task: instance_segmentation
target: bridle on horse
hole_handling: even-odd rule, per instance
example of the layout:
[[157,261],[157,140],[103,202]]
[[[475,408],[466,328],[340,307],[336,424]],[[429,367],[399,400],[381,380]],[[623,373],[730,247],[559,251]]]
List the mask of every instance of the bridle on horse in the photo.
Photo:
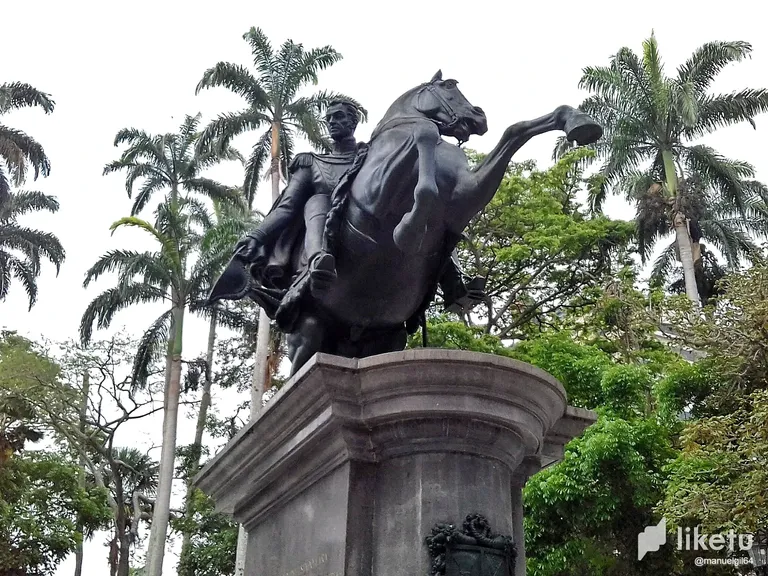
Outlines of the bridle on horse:
[[[441,134],[452,130],[455,126],[461,122],[461,119],[455,111],[453,107],[436,89],[433,83],[429,82],[422,85],[416,94],[420,94],[427,89],[438,101],[441,105],[443,109],[450,117],[450,121],[447,123],[431,118],[424,116],[405,116],[393,118],[376,127],[370,138],[368,143],[371,144],[376,137],[388,128],[414,121],[427,121],[431,122],[437,126]],[[468,141],[457,138],[459,146]]]
[[[436,124],[442,133],[445,131],[451,131],[461,120],[448,100],[444,98],[440,92],[435,87],[433,83],[428,83],[419,90],[419,94],[425,90],[429,91],[441,104],[445,112],[447,112],[450,117],[450,122],[447,124],[434,119],[429,119]],[[457,138],[458,142],[458,146],[461,146],[466,141]]]

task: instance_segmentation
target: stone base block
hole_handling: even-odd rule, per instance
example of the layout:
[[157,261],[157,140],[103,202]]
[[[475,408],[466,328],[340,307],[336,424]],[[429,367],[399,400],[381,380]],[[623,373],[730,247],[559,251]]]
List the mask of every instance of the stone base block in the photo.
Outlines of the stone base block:
[[248,532],[246,576],[428,576],[432,560],[424,542],[437,522],[460,525],[469,513],[485,515],[495,533],[513,537],[518,551],[515,575],[525,574],[521,489],[530,475],[561,458],[564,444],[596,420],[594,413],[567,406],[565,391],[552,376],[532,366],[499,356],[460,351],[419,349],[356,360],[319,354],[289,381],[252,423],[245,427],[200,473],[195,483],[213,498],[218,509],[232,515]]

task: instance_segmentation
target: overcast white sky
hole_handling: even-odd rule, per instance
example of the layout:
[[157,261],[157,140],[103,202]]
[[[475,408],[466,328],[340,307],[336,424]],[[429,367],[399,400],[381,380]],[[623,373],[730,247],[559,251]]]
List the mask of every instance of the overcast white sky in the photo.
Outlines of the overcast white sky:
[[[638,50],[654,28],[668,69],[672,70],[702,43],[712,40],[747,40],[754,45],[753,59],[725,70],[715,87],[719,91],[768,86],[768,39],[758,1],[731,0],[716,7],[709,2],[647,0],[642,3],[596,2],[404,2],[274,2],[147,0],[120,2],[1,0],[3,54],[0,64],[0,82],[23,81],[53,95],[57,105],[50,117],[35,109],[4,116],[3,122],[32,134],[45,148],[52,162],[52,176],[26,185],[58,197],[62,206],[58,214],[25,217],[24,224],[57,233],[67,251],[67,259],[58,278],[49,264],[40,279],[39,303],[29,312],[22,287],[13,285],[8,299],[0,305],[0,326],[34,337],[42,335],[55,339],[75,337],[83,309],[98,292],[113,285],[108,277],[86,290],[81,287],[85,271],[108,248],[150,246],[137,231],[123,230],[111,237],[107,227],[130,210],[121,174],[102,177],[103,166],[120,154],[112,145],[115,133],[123,127],[137,127],[152,133],[174,132],[185,114],[203,113],[204,121],[241,107],[240,99],[223,89],[208,90],[195,97],[194,89],[204,70],[221,60],[248,65],[250,53],[241,35],[251,26],[261,26],[276,46],[289,37],[309,48],[330,43],[345,56],[343,61],[321,75],[321,87],[352,94],[370,111],[371,121],[358,127],[358,138],[365,140],[390,103],[405,90],[430,78],[437,69],[460,81],[464,95],[487,112],[490,129],[482,138],[474,137],[468,146],[488,152],[508,124],[546,113],[563,102],[576,106],[585,96],[576,87],[584,65],[604,65],[621,45]],[[707,140],[723,154],[754,163],[760,179],[768,181],[768,116],[757,119],[757,132],[747,125],[728,128]],[[114,323],[139,334],[161,309],[146,307],[119,314]],[[547,167],[556,133],[529,142],[515,160],[533,158]],[[207,331],[203,321],[191,320],[185,324],[185,356],[193,356],[204,348]],[[104,574],[107,550],[98,541],[89,547],[85,576]],[[215,169],[210,175],[228,184],[241,183],[241,167],[232,164]],[[631,218],[632,210],[615,200],[607,207],[613,217]],[[181,427],[180,445],[191,441],[192,426]],[[269,208],[269,190],[264,186],[258,208]],[[74,564],[67,560],[57,574],[70,574]],[[246,152],[253,137],[244,137],[236,142]],[[169,556],[165,571],[173,573],[176,558]]]

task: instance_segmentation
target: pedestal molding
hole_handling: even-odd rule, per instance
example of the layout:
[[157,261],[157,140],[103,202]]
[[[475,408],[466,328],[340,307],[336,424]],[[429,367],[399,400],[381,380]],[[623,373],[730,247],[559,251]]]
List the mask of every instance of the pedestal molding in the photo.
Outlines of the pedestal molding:
[[195,479],[196,485],[212,496],[218,509],[228,513],[247,526],[253,526],[333,470],[349,461],[376,463],[413,454],[435,452],[473,455],[500,462],[514,474],[523,462],[546,462],[556,457],[563,444],[592,422],[590,412],[567,408],[565,390],[551,375],[527,364],[499,356],[454,350],[418,349],[355,360],[318,353],[278,393],[252,422],[239,432],[224,449],[211,460]]

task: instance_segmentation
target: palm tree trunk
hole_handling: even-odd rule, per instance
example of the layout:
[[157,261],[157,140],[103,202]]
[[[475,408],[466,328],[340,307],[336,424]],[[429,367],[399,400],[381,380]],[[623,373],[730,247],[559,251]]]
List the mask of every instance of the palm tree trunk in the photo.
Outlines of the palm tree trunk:
[[[192,514],[192,502],[193,490],[192,481],[199,468],[202,441],[208,410],[211,404],[212,369],[217,325],[217,314],[215,308],[210,320],[206,356],[205,378],[197,421],[193,446],[195,457],[189,474],[186,497],[186,506],[185,515],[189,518]],[[191,543],[191,534],[184,532],[180,555],[179,576],[185,576],[186,572],[183,562],[188,554]]]
[[147,576],[161,576],[170,512],[170,503],[174,471],[176,440],[179,406],[182,363],[182,347],[183,323],[185,310],[184,299],[176,292],[173,296],[174,303],[172,327],[173,343],[170,353],[170,371],[167,388],[163,427],[163,438],[159,470],[157,495],[153,517],[147,555]]
[[692,241],[692,256],[694,263],[694,268],[697,280],[697,286],[699,286],[701,281],[704,279],[704,265],[702,257],[701,244],[699,241]]
[[[252,399],[257,398],[257,411],[251,414],[256,414],[261,406],[261,398],[270,386],[267,376],[269,351],[271,339],[270,334],[270,319],[262,308],[260,311],[254,369],[252,381]],[[279,171],[280,163],[280,122],[273,122],[271,137],[271,168],[272,200],[273,202],[279,197],[280,179]]]
[[678,181],[672,152],[668,150],[662,150],[662,156],[664,164],[667,187],[670,194],[675,200],[675,211],[673,215],[673,220],[678,251],[683,270],[686,294],[696,307],[700,306],[699,296],[696,281],[691,237],[685,215],[677,209],[677,187]]
[[[261,406],[261,399],[269,386],[269,382],[266,376],[267,372],[270,343],[270,320],[264,310],[260,309],[255,358],[252,380],[252,402],[251,413],[252,417],[257,413]],[[273,202],[278,198],[280,185],[279,167],[280,163],[280,122],[273,122],[271,137],[271,172],[272,198]]]
[[686,219],[684,214],[680,212],[676,212],[674,216],[674,225],[677,244],[681,262],[683,267],[686,294],[693,303],[698,307],[700,303],[696,281],[695,266],[693,254],[692,244]]
[[[268,389],[270,382],[267,376],[271,338],[270,327],[270,320],[265,311],[260,309],[254,365],[252,377],[250,417],[252,421],[260,410],[263,395]],[[271,137],[271,172],[272,198],[273,202],[277,199],[280,193],[280,122],[273,122]],[[247,535],[241,524],[239,528],[235,568],[235,576],[243,576],[245,563]]]
[[[89,373],[87,368],[83,373],[81,405],[79,412],[79,430],[83,435],[85,432],[89,393]],[[77,544],[75,552],[75,569],[74,576],[82,576],[83,554],[83,540]],[[85,487],[85,476],[87,464],[82,454],[79,459],[79,469],[78,484],[81,489]],[[83,535],[83,524],[79,518],[77,529]]]

